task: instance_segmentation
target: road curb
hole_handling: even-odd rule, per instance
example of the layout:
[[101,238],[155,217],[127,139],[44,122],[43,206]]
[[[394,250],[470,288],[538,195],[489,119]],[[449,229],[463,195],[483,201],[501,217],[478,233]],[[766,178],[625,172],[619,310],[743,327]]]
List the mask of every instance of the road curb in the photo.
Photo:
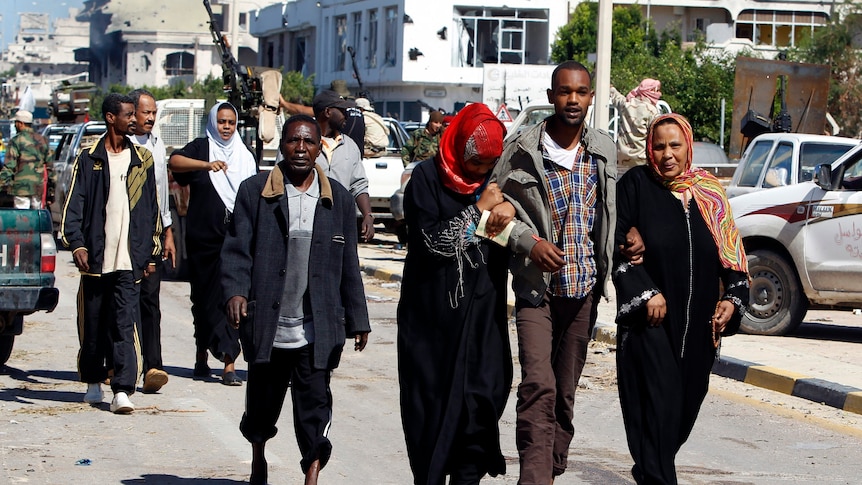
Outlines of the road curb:
[[395,281],[400,282],[402,278],[401,274],[391,271],[371,266],[360,265],[360,270],[367,275],[384,281],[390,282]]
[[715,362],[712,370],[714,374],[815,402],[858,414],[862,414],[862,389],[844,385],[804,375],[729,357],[723,356]]
[[[811,377],[801,374],[731,357],[723,356],[715,361],[712,370],[714,374],[756,386],[858,414],[862,414],[862,389]],[[590,337],[596,341],[612,345],[616,345],[616,325],[597,321]],[[368,275],[384,281],[402,281],[401,274],[371,266],[361,266],[361,271]],[[514,302],[508,302],[508,311],[510,315],[514,313]]]

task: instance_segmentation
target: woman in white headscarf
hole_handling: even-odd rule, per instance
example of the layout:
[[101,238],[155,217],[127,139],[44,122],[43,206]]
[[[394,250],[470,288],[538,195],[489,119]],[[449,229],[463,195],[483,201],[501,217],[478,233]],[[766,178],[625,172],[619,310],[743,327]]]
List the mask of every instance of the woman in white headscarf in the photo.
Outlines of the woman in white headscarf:
[[195,377],[208,378],[211,374],[207,361],[207,350],[225,364],[221,383],[238,387],[242,382],[235,372],[234,363],[240,352],[238,331],[228,324],[222,306],[224,301],[220,280],[220,254],[226,231],[226,225],[232,214],[236,193],[241,182],[257,172],[257,164],[251,151],[245,146],[236,130],[238,116],[235,108],[229,103],[219,103],[210,110],[205,137],[197,138],[181,149],[174,151],[170,158],[170,168],[176,182],[184,186],[189,186],[190,196],[186,222],[185,240],[189,263],[192,308],[196,346]]

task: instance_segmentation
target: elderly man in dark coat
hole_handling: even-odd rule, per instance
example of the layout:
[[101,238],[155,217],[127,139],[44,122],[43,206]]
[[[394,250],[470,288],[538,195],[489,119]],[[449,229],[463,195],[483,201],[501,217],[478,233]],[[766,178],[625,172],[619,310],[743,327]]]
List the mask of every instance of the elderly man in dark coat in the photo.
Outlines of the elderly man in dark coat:
[[370,329],[357,251],[357,228],[353,196],[342,186],[329,178],[314,164],[320,149],[321,132],[314,119],[305,115],[295,115],[284,124],[280,149],[285,158],[269,173],[261,173],[243,182],[237,194],[235,209],[222,252],[222,279],[229,323],[239,327],[245,357],[249,363],[246,409],[239,428],[252,445],[253,453],[251,483],[266,483],[268,474],[263,445],[277,433],[276,424],[289,385],[292,393],[294,427],[302,456],[301,465],[307,484],[316,484],[319,470],[325,466],[331,454],[331,444],[328,439],[332,404],[329,386],[331,371],[338,365],[346,337],[354,337],[356,351],[364,350]]

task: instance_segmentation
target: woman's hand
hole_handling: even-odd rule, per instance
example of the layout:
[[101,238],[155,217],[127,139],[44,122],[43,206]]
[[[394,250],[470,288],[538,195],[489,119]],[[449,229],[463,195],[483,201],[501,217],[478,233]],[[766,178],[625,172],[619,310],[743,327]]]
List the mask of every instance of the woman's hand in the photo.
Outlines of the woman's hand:
[[493,237],[500,233],[514,218],[515,214],[515,208],[510,202],[506,201],[494,206],[486,223],[485,228],[486,233],[491,237]]
[[490,183],[483,191],[479,199],[476,204],[477,208],[481,211],[490,210],[504,201],[502,192],[496,183]]
[[662,294],[658,293],[648,300],[646,307],[648,324],[652,327],[656,327],[660,325],[666,315],[667,310],[666,301]]
[[228,166],[226,162],[218,160],[209,163],[209,170],[214,172],[221,171],[227,171]]
[[712,317],[713,330],[716,335],[720,335],[724,330],[735,312],[735,307],[731,301],[726,300],[722,300],[717,303],[714,314]]

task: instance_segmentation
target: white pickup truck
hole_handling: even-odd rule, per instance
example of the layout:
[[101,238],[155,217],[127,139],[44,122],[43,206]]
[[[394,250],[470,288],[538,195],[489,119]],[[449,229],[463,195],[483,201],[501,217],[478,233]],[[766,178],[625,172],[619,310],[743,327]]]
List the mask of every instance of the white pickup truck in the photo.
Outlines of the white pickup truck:
[[812,180],[817,166],[831,163],[855,146],[859,144],[859,140],[835,136],[795,133],[765,133],[754,138],[748,146],[740,159],[727,190],[728,198],[764,189],[784,186]]
[[858,144],[833,163],[820,165],[814,170],[814,180],[738,196],[730,199],[731,207],[747,252],[751,279],[751,296],[749,312],[743,319],[741,329],[748,334],[781,335],[794,331],[802,322],[809,306],[830,306],[858,308],[862,305],[862,145]]

